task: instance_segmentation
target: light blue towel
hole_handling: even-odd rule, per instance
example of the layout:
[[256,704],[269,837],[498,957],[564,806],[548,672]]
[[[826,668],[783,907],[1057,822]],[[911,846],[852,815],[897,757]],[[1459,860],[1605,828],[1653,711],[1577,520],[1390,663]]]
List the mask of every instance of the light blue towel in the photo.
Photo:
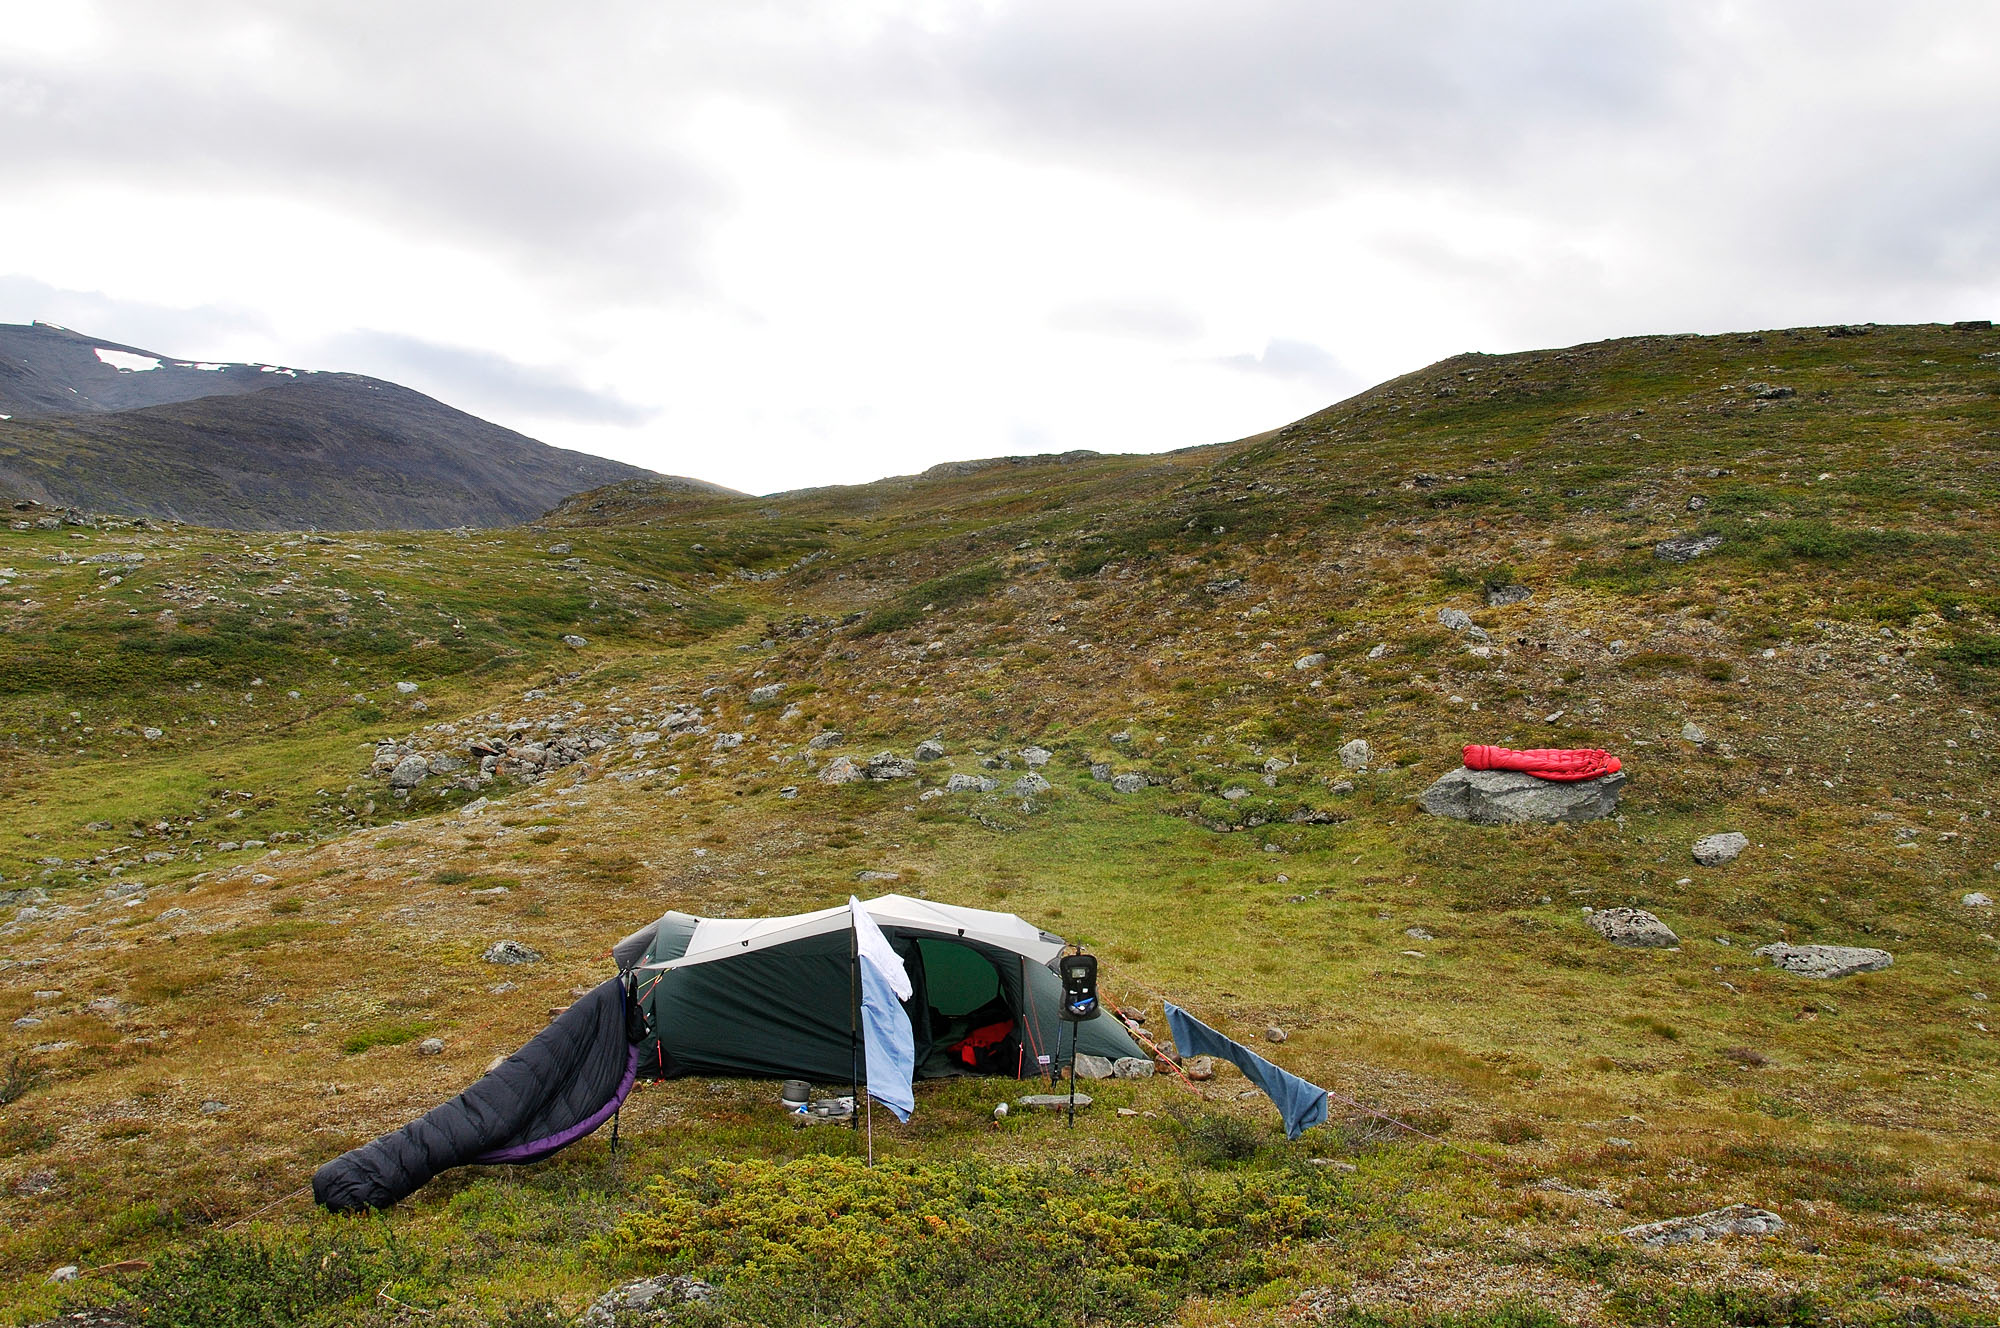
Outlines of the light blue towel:
[[867,1095],[893,1112],[900,1121],[908,1121],[914,1109],[913,1081],[915,1044],[912,1024],[902,1001],[912,994],[912,985],[905,966],[870,915],[854,897],[849,898],[860,975],[862,1032],[865,1056]]
[[1280,1068],[1240,1044],[1219,1033],[1175,1005],[1163,1002],[1168,1029],[1182,1057],[1202,1055],[1220,1058],[1234,1064],[1272,1100],[1282,1114],[1288,1140],[1296,1140],[1305,1129],[1325,1123],[1328,1118],[1328,1096],[1326,1091]]

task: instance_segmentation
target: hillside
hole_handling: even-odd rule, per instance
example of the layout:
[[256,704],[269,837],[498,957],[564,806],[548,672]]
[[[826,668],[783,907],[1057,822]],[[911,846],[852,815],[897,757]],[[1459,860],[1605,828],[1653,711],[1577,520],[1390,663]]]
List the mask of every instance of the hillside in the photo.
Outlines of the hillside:
[[508,525],[533,518],[570,493],[650,473],[622,463],[548,446],[402,387],[369,377],[252,365],[187,363],[38,324],[0,328],[0,408],[0,470],[0,494],[37,503],[243,529],[410,529]]
[[[1627,1324],[1989,1324],[2000,1306],[2000,1062],[1995,1034],[1995,698],[2000,695],[2000,333],[1922,325],[1659,337],[1441,362],[1266,435],[1165,455],[1019,458],[857,486],[751,499],[642,479],[575,496],[531,526],[469,534],[254,536],[121,521],[0,531],[0,792],[4,1016],[15,1070],[0,1115],[0,1321],[34,1322],[69,1304],[124,1303],[134,1324],[271,1295],[270,1323],[565,1323],[608,1286],[646,1272],[692,1272],[725,1290],[679,1323]],[[990,1117],[1012,1084],[922,1084],[909,1126],[876,1120],[877,1181],[845,1168],[850,1135],[787,1127],[768,1083],[669,1082],[626,1104],[617,1156],[603,1131],[542,1166],[448,1174],[375,1224],[316,1215],[296,1191],[318,1163],[454,1094],[607,972],[610,942],[668,907],[734,917],[820,907],[881,888],[1016,912],[1101,954],[1107,991],[1158,1023],[1169,998],[1303,1075],[1444,1140],[1408,1136],[1351,1107],[1292,1146],[1241,1079],[1106,1081],[1071,1135],[1049,1116]],[[1481,826],[1422,814],[1415,800],[1469,742],[1611,748],[1631,775],[1617,818],[1572,826]],[[1740,1202],[1780,1213],[1783,1232],[1652,1249],[1619,1232]],[[1754,951],[1771,942],[1882,947],[1892,968],[1826,982],[1788,974]],[[937,738],[947,754],[905,780],[828,784],[828,765]],[[1679,936],[1671,950],[1609,946],[1585,910],[1647,908]],[[893,1264],[824,1213],[923,1213]],[[1051,1196],[1047,1230],[1012,1224],[1021,1176]],[[553,754],[479,778],[473,756],[496,743]],[[1749,841],[1733,863],[1697,865],[1693,842],[1729,830]],[[532,945],[542,961],[500,970],[480,955],[502,937]],[[438,772],[404,794],[383,773],[409,751]],[[1013,794],[1029,745],[1049,750],[1045,790]],[[738,1240],[699,1237],[703,1212],[741,1223]],[[953,772],[997,779],[992,793],[944,791]]]

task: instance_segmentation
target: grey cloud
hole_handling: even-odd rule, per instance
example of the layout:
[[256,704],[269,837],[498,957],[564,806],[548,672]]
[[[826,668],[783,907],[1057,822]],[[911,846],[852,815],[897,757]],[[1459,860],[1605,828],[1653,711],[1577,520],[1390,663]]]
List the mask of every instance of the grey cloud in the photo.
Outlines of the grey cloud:
[[63,289],[22,274],[0,275],[0,322],[45,321],[78,331],[184,360],[225,356],[230,345],[270,337],[270,323],[258,312],[220,305],[175,307],[117,298],[100,292]]
[[589,388],[562,371],[522,364],[492,352],[435,343],[404,335],[378,331],[359,331],[338,336],[323,346],[324,363],[314,366],[360,372],[414,387],[462,409],[501,420],[521,416],[581,424],[641,425],[657,416],[659,410],[625,400],[614,393]]
[[[699,250],[707,224],[728,205],[727,188],[651,125],[675,118],[674,102],[630,83],[658,24],[635,14],[616,54],[603,52],[604,29],[588,29],[601,61],[623,67],[600,81],[580,50],[579,24],[528,24],[465,6],[397,6],[363,18],[351,12],[218,4],[125,10],[98,59],[55,65],[0,58],[0,165],[14,187],[110,177],[173,189],[234,189],[261,196],[305,195],[497,251],[557,278],[584,283],[599,301],[649,297],[699,286]],[[230,59],[231,38],[258,44],[254,62]],[[677,86],[669,66],[652,71],[665,89]],[[189,29],[215,40],[191,46]]]
[[1346,391],[1356,385],[1354,376],[1344,369],[1330,352],[1309,342],[1285,339],[1271,339],[1259,355],[1243,354],[1219,358],[1213,362],[1225,367],[1245,372],[1306,383],[1329,390]]
[[1201,335],[1204,324],[1200,316],[1187,308],[1167,301],[1131,300],[1106,300],[1073,304],[1056,311],[1049,319],[1050,326],[1059,330],[1160,341],[1185,341]]

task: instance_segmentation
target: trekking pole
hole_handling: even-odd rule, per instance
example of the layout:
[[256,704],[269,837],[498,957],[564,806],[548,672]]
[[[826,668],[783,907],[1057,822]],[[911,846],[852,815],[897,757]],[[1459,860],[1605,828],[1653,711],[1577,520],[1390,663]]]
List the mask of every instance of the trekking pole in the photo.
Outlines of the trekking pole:
[[1069,1068],[1068,1128],[1073,1130],[1075,1117],[1076,1097],[1077,1064],[1080,1026],[1072,1023],[1072,1056]]

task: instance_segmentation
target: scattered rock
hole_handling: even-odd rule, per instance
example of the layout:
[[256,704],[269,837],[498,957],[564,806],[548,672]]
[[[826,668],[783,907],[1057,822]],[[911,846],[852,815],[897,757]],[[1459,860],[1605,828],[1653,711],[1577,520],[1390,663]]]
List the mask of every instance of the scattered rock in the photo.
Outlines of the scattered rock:
[[395,685],[397,691],[402,694],[407,695],[415,693],[419,690],[419,684],[408,681],[398,681]]
[[1745,1204],[1737,1204],[1701,1214],[1635,1226],[1621,1231],[1620,1235],[1641,1245],[1656,1248],[1734,1236],[1757,1236],[1774,1234],[1785,1229],[1787,1223],[1775,1213]]
[[863,781],[868,777],[863,769],[848,756],[840,756],[831,761],[819,774],[818,778],[821,782],[832,785],[850,784]]
[[1680,564],[1713,552],[1723,542],[1720,534],[1688,534],[1670,538],[1655,545],[1655,557]]
[[1111,1059],[1089,1054],[1077,1054],[1074,1058],[1074,1072],[1079,1079],[1110,1079],[1116,1076],[1116,1065]]
[[1089,768],[1091,778],[1096,782],[1109,782],[1113,776],[1113,768],[1109,763],[1099,762],[1093,762]]
[[1326,663],[1327,655],[1322,652],[1313,652],[1299,657],[1294,663],[1295,670],[1304,671],[1315,669]]
[[1590,780],[1569,782],[1544,780],[1521,772],[1492,770],[1473,771],[1462,767],[1443,776],[1420,796],[1420,806],[1428,813],[1484,824],[1583,822],[1602,819],[1614,814],[1626,774],[1622,771]]
[[806,743],[806,749],[813,751],[819,751],[836,744],[840,741],[843,735],[840,731],[826,731],[817,735]]
[[1757,948],[1754,953],[1770,959],[1775,966],[1797,975],[1818,979],[1836,979],[1861,973],[1885,970],[1893,964],[1893,955],[1880,949],[1842,946],[1770,944]]
[[934,739],[927,739],[916,746],[914,753],[914,759],[920,762],[928,762],[940,759],[946,755],[946,751],[942,743]]
[[482,796],[472,800],[460,808],[457,814],[460,819],[470,820],[479,817],[491,803],[488,798]]
[[82,1273],[78,1265],[71,1264],[62,1266],[54,1270],[46,1280],[48,1283],[59,1284],[75,1282]]
[[737,749],[745,742],[745,735],[740,732],[725,732],[715,736],[712,745],[712,750],[718,752]]
[[228,1104],[224,1101],[213,1099],[203,1100],[200,1106],[201,1115],[210,1116],[226,1113],[229,1109]]
[[1456,632],[1466,632],[1474,625],[1469,615],[1463,610],[1455,608],[1446,608],[1439,611],[1437,620],[1449,630]]
[[482,955],[484,961],[490,963],[514,965],[538,962],[542,960],[542,954],[531,947],[512,939],[503,939],[490,946]]
[[668,1311],[677,1306],[692,1303],[707,1303],[716,1299],[718,1292],[712,1285],[687,1275],[649,1277],[623,1284],[603,1294],[587,1309],[578,1321],[581,1328],[647,1328],[669,1322]]
[[12,1020],[12,1026],[15,1030],[24,1031],[40,1027],[44,1021],[40,1018],[30,1015],[25,1015]]
[[1213,1058],[1205,1056],[1198,1056],[1183,1062],[1181,1068],[1187,1078],[1193,1081],[1206,1081],[1213,1078],[1215,1071],[1215,1064]]
[[555,557],[561,557],[568,556],[572,550],[572,545],[568,542],[559,542],[549,546],[547,550],[548,554]]
[[1022,750],[1019,754],[1024,764],[1028,766],[1031,770],[1038,769],[1048,763],[1052,757],[1052,753],[1036,745]]
[[784,690],[786,685],[782,683],[773,683],[751,689],[748,694],[748,699],[751,704],[760,704],[776,700]]
[[1113,791],[1120,794],[1136,793],[1146,788],[1148,782],[1145,776],[1137,773],[1123,773],[1115,776],[1110,781]]
[[1014,796],[1028,798],[1047,791],[1052,787],[1049,781],[1037,773],[1030,772],[1021,776],[1011,786],[1011,792]]
[[427,1056],[441,1055],[445,1049],[445,1045],[442,1039],[436,1037],[432,1037],[423,1040],[418,1047],[420,1054]]
[[1748,837],[1739,832],[1726,832],[1703,837],[1692,845],[1692,856],[1698,864],[1710,867],[1725,865],[1736,860],[1749,844]]
[[1136,1057],[1122,1057],[1113,1063],[1114,1076],[1121,1079],[1142,1079],[1152,1077],[1156,1071],[1152,1059]]
[[799,792],[799,788],[795,785],[782,786],[778,791],[778,796],[782,799],[790,800],[796,798]]
[[1434,934],[1419,926],[1414,926],[1405,929],[1404,933],[1407,938],[1420,941],[1430,941],[1435,939]]
[[997,782],[990,778],[955,772],[947,781],[945,788],[947,793],[991,793],[997,788]]
[[582,649],[588,645],[587,639],[579,635],[573,634],[566,634],[561,637],[561,643],[567,647],[574,649]]
[[1645,910],[1628,907],[1615,907],[1594,911],[1587,920],[1590,926],[1612,944],[1640,948],[1673,948],[1681,944],[1677,935],[1654,915]]
[[1366,654],[1366,658],[1373,660],[1379,660],[1385,655],[1388,647],[1386,643],[1382,643],[1372,646]]
[[1267,1028],[1265,1032],[1266,1040],[1275,1043],[1284,1043],[1288,1038],[1288,1034],[1283,1028],[1274,1025]]
[[[1069,1109],[1072,1099],[1066,1092],[1062,1094],[1031,1094],[1017,1100],[1017,1106],[1033,1110],[1064,1111]],[[1073,1098],[1075,1109],[1082,1110],[1092,1105],[1094,1099],[1088,1094],[1079,1092]]]
[[1372,758],[1372,749],[1365,739],[1356,738],[1342,745],[1337,754],[1344,769],[1365,770]]
[[1528,587],[1516,584],[1487,586],[1485,592],[1486,603],[1490,607],[1499,607],[1526,602],[1532,599],[1533,591]]
[[1707,743],[1707,734],[1701,726],[1689,721],[1684,723],[1681,733],[1683,740],[1698,746]]
[[1961,900],[1962,906],[1970,908],[1978,908],[1991,907],[1993,901],[1986,893],[1975,891],[1964,895]]
[[871,869],[864,869],[857,872],[855,878],[858,882],[869,883],[892,883],[900,880],[900,874],[896,872]]
[[115,900],[137,896],[143,898],[146,892],[144,883],[136,881],[114,882],[106,887],[103,893],[106,899]]
[[1232,802],[1241,800],[1249,796],[1249,789],[1239,786],[1233,786],[1223,790],[1221,795],[1224,799]]

